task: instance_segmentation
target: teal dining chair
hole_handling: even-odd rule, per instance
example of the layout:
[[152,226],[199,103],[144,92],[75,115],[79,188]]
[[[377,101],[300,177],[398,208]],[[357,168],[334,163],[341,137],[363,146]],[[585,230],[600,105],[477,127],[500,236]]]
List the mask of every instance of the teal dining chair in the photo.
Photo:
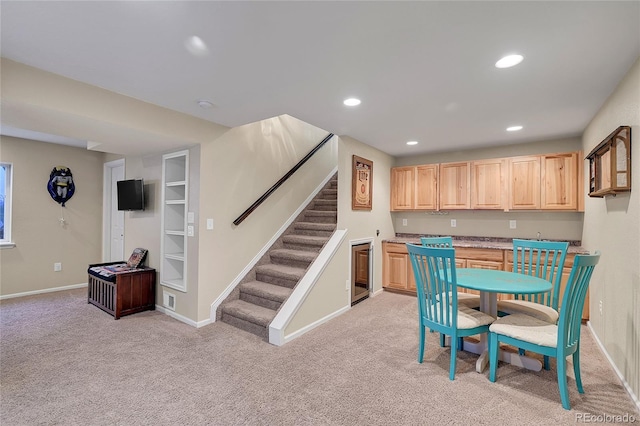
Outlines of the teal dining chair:
[[[443,248],[453,248],[453,242],[451,236],[445,236],[443,237],[421,237],[421,242],[422,246],[428,247]],[[463,292],[458,292],[458,302],[467,306],[474,309],[479,309],[480,305],[480,299],[479,295],[472,294]],[[444,344],[441,339],[442,347]]]
[[425,332],[427,328],[451,337],[450,380],[454,380],[459,338],[488,332],[489,326],[495,319],[491,316],[463,305],[458,305],[458,298],[454,248],[433,248],[407,244],[417,288],[419,320],[419,339],[418,362],[423,363],[425,340]]
[[513,239],[513,271],[519,273],[542,278],[552,283],[552,287],[549,292],[534,294],[515,295],[514,300],[500,300],[497,305],[499,316],[520,313],[527,314],[551,323],[556,323],[558,319],[558,299],[562,274],[569,243],[563,242],[529,240]]
[[489,342],[490,373],[489,378],[491,382],[495,382],[498,360],[499,344],[503,343],[538,353],[548,357],[555,357],[557,361],[557,373],[559,390],[563,408],[570,410],[570,405],[567,384],[567,373],[566,356],[573,355],[573,366],[577,389],[580,393],[584,393],[580,372],[579,352],[582,312],[585,298],[593,270],[600,258],[600,253],[596,252],[591,255],[576,255],[566,288],[562,300],[562,307],[558,324],[553,324],[525,314],[514,314],[499,318],[490,327]]

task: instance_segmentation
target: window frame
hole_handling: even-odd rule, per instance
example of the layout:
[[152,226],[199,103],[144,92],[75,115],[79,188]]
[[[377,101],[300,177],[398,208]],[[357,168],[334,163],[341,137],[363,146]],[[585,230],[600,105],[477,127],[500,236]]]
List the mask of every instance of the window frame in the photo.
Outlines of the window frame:
[[8,162],[0,162],[0,166],[5,167],[5,186],[4,215],[4,234],[2,238],[0,238],[0,248],[10,248],[16,246],[12,241],[12,199],[13,177],[13,164]]

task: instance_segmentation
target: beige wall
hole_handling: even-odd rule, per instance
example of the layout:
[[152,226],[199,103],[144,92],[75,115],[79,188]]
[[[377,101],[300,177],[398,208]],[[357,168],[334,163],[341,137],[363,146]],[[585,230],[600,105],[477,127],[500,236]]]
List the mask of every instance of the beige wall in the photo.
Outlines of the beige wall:
[[[598,199],[586,197],[583,239],[583,245],[590,250],[600,250],[602,254],[599,265],[595,269],[590,287],[590,322],[599,339],[636,396],[640,396],[640,150],[640,63],[639,59],[587,127],[582,138],[584,153],[589,153],[594,147],[620,125],[632,125],[632,192]],[[603,306],[602,315],[599,310],[600,300]],[[588,174],[585,178],[586,189]]]
[[[89,264],[101,262],[102,240],[102,202],[103,154],[72,147],[2,136],[0,140],[0,161],[13,163],[13,188],[12,239],[17,244],[15,248],[0,249],[0,295],[4,296],[87,283],[87,268]],[[76,188],[76,192],[63,208],[49,196],[47,185],[52,168],[60,165],[71,168]],[[62,272],[53,272],[54,262],[62,262]],[[62,213],[66,222],[64,228],[59,222]]]
[[[319,279],[306,301],[297,312],[285,330],[285,337],[349,305],[350,301],[350,293],[346,289],[346,281],[351,279],[349,262],[350,240],[373,239],[373,291],[382,289],[382,256],[381,241],[394,235],[389,209],[390,173],[393,157],[349,137],[340,137],[338,148],[339,163],[338,168],[338,229],[347,229],[347,235],[325,271]],[[351,210],[352,160],[353,154],[373,161],[373,194],[371,211]],[[376,230],[381,232],[376,237]]]
[[[395,231],[401,233],[513,238],[535,238],[540,231],[542,238],[557,239],[580,240],[582,236],[583,213],[570,212],[464,211],[445,211],[437,213],[423,212],[392,212]],[[580,137],[512,145],[398,158],[393,166],[441,163],[551,153],[577,151],[582,149]],[[510,229],[509,224],[510,220],[516,220],[516,229]],[[456,228],[451,227],[451,219],[456,219]],[[407,226],[403,225],[403,219],[407,219]]]
[[[288,171],[329,133],[287,115],[284,115],[232,129],[221,137],[201,145],[200,206],[198,225],[200,230],[199,271],[198,322],[209,319],[211,305],[224,291],[296,210],[330,173],[336,167],[338,153],[337,138],[333,138],[241,224],[237,226],[232,224],[235,219]],[[214,230],[206,230],[206,218],[214,219]]]
[[[161,245],[162,158],[162,153],[153,155],[126,157],[125,162],[125,179],[144,179],[146,202],[145,210],[125,212],[125,255],[129,254],[137,247],[142,247],[149,250],[146,265],[157,269],[156,304],[162,306],[164,289],[175,296],[175,313],[196,322],[197,314],[198,286],[198,232],[197,228],[194,237],[188,237],[187,256],[187,291],[183,292],[160,285]],[[198,218],[200,187],[199,183],[200,165],[200,145],[188,148],[189,154],[189,186],[188,211],[193,212]]]

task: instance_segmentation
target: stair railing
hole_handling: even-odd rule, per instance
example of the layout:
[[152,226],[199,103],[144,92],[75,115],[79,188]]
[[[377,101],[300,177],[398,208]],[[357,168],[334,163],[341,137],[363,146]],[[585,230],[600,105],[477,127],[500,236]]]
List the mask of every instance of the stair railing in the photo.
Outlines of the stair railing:
[[232,223],[237,226],[243,221],[261,204],[274,192],[290,177],[308,160],[334,136],[333,132],[329,134],[294,166],[280,179],[259,198],[237,218]]

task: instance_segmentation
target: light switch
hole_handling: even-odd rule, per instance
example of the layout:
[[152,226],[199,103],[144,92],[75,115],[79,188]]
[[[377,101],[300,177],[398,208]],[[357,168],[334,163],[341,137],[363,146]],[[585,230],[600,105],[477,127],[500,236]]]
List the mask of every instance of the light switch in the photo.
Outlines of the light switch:
[[402,226],[407,226],[407,219],[402,219]]
[[194,212],[188,212],[187,217],[187,222],[190,223],[194,223],[195,221],[195,217]]
[[207,221],[207,225],[206,223],[207,230],[213,230],[214,228],[214,220],[212,218],[208,218]]
[[189,237],[193,237],[194,235],[194,226],[190,225],[188,226],[187,227],[187,234]]
[[510,229],[516,229],[516,220],[511,220],[510,219],[509,224]]

